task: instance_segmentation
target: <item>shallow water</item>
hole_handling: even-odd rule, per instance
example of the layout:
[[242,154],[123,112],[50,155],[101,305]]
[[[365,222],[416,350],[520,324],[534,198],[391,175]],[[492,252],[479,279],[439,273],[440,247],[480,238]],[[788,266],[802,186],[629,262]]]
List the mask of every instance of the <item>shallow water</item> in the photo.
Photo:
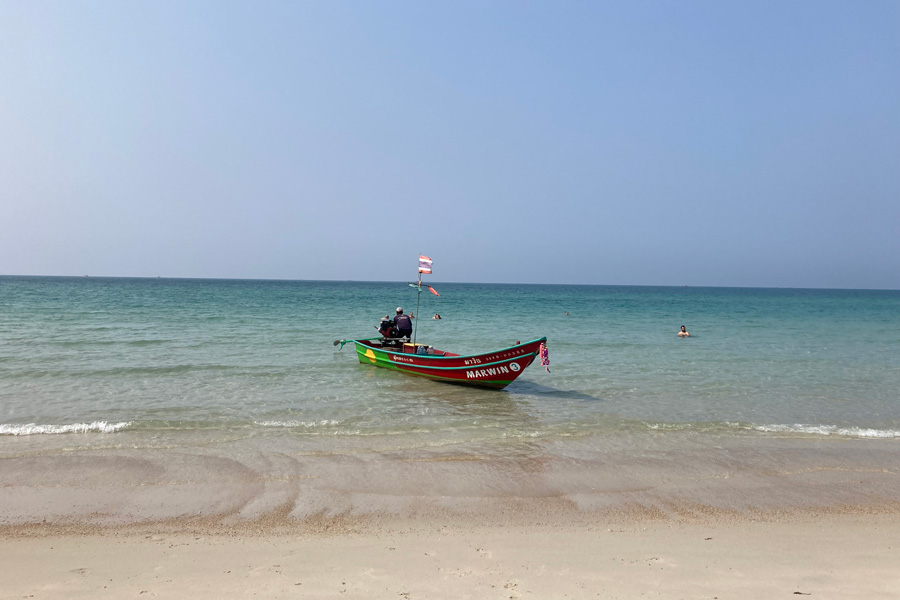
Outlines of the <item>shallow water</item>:
[[[420,314],[442,313],[443,320],[418,319],[417,337],[440,348],[465,353],[494,349],[546,335],[551,349],[551,373],[534,364],[508,390],[497,392],[459,388],[359,366],[350,346],[339,352],[333,339],[374,336],[377,320],[400,303],[415,311],[415,291],[401,283],[312,282],[0,277],[0,434],[145,431],[188,432],[208,429],[333,436],[388,435],[422,430],[436,436],[507,435],[562,436],[634,429],[744,431],[885,437],[900,437],[900,293],[887,291],[796,290],[508,285],[434,284],[442,296],[423,295]],[[674,335],[683,322],[692,333],[686,340]]]

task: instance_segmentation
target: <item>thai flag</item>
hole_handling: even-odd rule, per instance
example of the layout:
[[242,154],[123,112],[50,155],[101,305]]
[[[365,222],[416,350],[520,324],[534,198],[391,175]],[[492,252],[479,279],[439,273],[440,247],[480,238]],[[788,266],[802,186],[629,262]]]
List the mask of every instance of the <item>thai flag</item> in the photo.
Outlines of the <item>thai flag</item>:
[[432,259],[423,255],[419,255],[419,264],[418,271],[419,273],[430,274],[432,273]]

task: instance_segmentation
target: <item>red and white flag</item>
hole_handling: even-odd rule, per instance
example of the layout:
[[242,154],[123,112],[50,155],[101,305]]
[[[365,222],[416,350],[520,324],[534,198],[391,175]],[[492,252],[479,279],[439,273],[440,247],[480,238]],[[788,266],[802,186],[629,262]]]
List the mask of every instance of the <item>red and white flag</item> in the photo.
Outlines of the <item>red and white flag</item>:
[[425,274],[432,274],[432,259],[423,255],[419,255],[419,263],[418,272]]

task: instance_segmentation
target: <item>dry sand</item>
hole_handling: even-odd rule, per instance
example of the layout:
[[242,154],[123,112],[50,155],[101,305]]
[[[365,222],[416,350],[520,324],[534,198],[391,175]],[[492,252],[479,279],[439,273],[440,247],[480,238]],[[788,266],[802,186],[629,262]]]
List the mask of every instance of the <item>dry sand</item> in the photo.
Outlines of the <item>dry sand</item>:
[[337,518],[291,525],[260,522],[231,526],[198,521],[170,522],[139,526],[95,528],[37,525],[4,528],[0,542],[2,598],[269,598],[506,599],[517,598],[668,598],[747,599],[809,597],[813,599],[900,598],[900,519],[894,510],[872,515],[849,510],[785,515],[695,514],[678,519],[639,512],[580,516],[573,522],[524,522],[473,526],[460,520],[348,520]]

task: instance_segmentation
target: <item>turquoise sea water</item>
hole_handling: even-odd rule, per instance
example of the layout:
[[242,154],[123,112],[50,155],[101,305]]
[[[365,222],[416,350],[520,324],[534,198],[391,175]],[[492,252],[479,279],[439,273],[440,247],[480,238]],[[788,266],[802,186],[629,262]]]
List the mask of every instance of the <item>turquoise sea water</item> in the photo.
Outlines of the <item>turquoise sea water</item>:
[[[421,316],[441,313],[443,320],[418,319],[418,340],[461,354],[486,351],[547,335],[552,372],[534,364],[505,391],[476,390],[428,381],[360,365],[351,346],[339,351],[333,340],[375,336],[378,319],[400,305],[415,312],[416,292],[404,283],[0,277],[0,435],[10,453],[15,440],[58,434],[67,446],[108,444],[124,433],[163,443],[254,436],[277,438],[327,436],[331,445],[390,446],[428,438],[428,443],[481,442],[493,452],[492,440],[538,436],[546,440],[640,430],[713,432],[717,435],[778,435],[900,438],[900,291],[687,288],[431,283],[442,295],[422,294]],[[675,335],[683,323],[693,335],[685,340]]]

